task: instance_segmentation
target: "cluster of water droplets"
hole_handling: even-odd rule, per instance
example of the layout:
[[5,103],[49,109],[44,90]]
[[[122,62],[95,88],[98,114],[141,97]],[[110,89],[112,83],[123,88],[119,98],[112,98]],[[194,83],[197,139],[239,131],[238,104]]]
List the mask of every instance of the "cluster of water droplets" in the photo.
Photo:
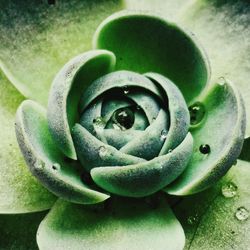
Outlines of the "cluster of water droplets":
[[[238,188],[236,184],[232,182],[228,182],[224,184],[221,189],[222,195],[226,198],[232,198],[237,196],[237,194]],[[241,206],[237,208],[234,215],[236,219],[240,221],[244,221],[248,219],[250,211],[243,206]]]

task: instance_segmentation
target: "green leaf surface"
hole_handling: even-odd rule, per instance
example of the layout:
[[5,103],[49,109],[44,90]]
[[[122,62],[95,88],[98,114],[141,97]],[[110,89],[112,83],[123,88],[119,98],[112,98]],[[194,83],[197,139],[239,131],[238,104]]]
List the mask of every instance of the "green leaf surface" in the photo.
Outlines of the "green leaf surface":
[[73,126],[79,117],[78,112],[78,106],[81,96],[93,81],[113,70],[115,63],[115,56],[110,52],[103,50],[91,50],[75,57],[65,64],[63,68],[59,71],[54,80],[50,92],[48,106],[48,125],[55,142],[64,154],[70,158],[76,160],[77,158],[72,138],[70,133]]
[[77,0],[71,1],[64,0],[56,1],[56,5],[50,5],[45,1],[38,1],[34,0],[30,1],[20,0],[9,1],[1,0],[0,5],[1,12],[0,19],[0,33],[4,34],[0,40],[0,67],[6,74],[11,81],[25,97],[38,101],[43,104],[47,103],[48,94],[51,83],[56,74],[60,69],[68,60],[77,55],[91,49],[91,42],[94,31],[101,21],[112,13],[122,8],[122,2],[117,0],[96,0],[90,1],[86,0],[78,1]]
[[135,11],[121,11],[110,16],[102,22],[96,31],[93,41],[93,48],[106,49],[114,53],[117,59],[116,70],[128,70],[141,73],[152,72],[159,73],[173,81],[181,90],[187,102],[191,101],[195,96],[199,94],[206,85],[210,77],[210,71],[206,56],[193,35],[182,29],[174,23],[172,23],[158,15],[151,14],[147,12]]
[[[199,192],[211,186],[219,180],[228,170],[234,163],[240,154],[244,139],[246,122],[245,111],[242,98],[235,85],[230,82],[223,79],[223,82],[216,83],[212,85],[201,96],[197,98],[194,106],[200,107],[204,107],[204,114],[201,116],[197,114],[198,123],[190,127],[190,131],[194,138],[194,151],[186,169],[181,176],[167,187],[166,190],[169,194],[178,195],[186,195]],[[207,146],[209,151],[204,153],[201,149],[203,145]]]
[[91,175],[95,183],[99,186],[112,193],[124,196],[133,197],[141,197],[150,195],[160,190],[177,178],[184,170],[192,154],[193,148],[193,139],[190,133],[188,133],[185,139],[172,151],[164,155],[153,158],[152,160],[131,165],[123,166],[105,166],[93,168],[91,171]]
[[0,200],[0,213],[23,213],[48,209],[54,204],[56,198],[43,187],[40,184],[31,174],[28,169],[18,146],[16,139],[14,125],[16,110],[19,104],[23,101],[24,97],[19,94],[18,92],[3,75],[0,71],[0,119],[1,123],[0,128],[1,131],[0,136]]
[[70,160],[64,156],[56,146],[50,134],[46,115],[46,111],[42,106],[35,102],[30,100],[25,100],[19,107],[16,116],[16,131],[18,143],[28,166],[33,175],[37,177],[41,183],[53,193],[58,196],[71,202],[83,204],[91,204],[101,202],[110,196],[94,190],[84,183],[81,179],[81,167],[79,168],[78,163]]
[[[211,64],[212,77],[212,81],[216,80],[219,77],[223,76],[234,82],[240,91],[246,104],[247,117],[250,117],[250,90],[249,86],[250,70],[250,31],[249,27],[250,23],[250,6],[248,0],[197,0],[193,1],[190,1],[182,11],[181,15],[177,17],[179,23],[191,30],[199,39],[206,51]],[[250,136],[250,120],[248,119],[246,132],[246,136]]]
[[41,221],[46,215],[47,211],[43,212],[33,213],[26,214],[0,215],[0,250],[39,250],[36,242],[36,235],[37,229]]
[[38,245],[41,250],[58,249],[72,249],[76,250],[80,249],[103,250],[167,250],[183,250],[185,239],[183,231],[179,223],[175,218],[168,206],[166,200],[161,200],[157,202],[156,206],[134,199],[113,199],[102,208],[90,208],[72,204],[65,202],[59,200],[47,216],[42,222],[38,229],[37,238]]
[[250,212],[250,167],[248,162],[238,160],[238,162],[220,182],[210,189],[198,194],[181,199],[174,207],[174,212],[184,228],[185,234],[187,239],[185,249],[192,250],[205,250],[209,249],[214,250],[220,250],[231,249],[244,250],[249,249],[250,241],[249,235],[250,227],[250,222],[249,218]]

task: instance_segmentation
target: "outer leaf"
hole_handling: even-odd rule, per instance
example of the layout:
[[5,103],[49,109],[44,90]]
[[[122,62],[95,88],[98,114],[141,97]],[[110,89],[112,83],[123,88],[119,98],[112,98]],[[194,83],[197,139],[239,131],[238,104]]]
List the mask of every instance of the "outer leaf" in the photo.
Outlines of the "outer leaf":
[[[201,122],[190,129],[194,139],[194,152],[190,161],[187,167],[181,176],[166,189],[167,193],[178,195],[185,195],[199,192],[214,184],[217,181],[225,174],[235,161],[239,155],[241,150],[244,138],[246,121],[244,105],[241,96],[235,86],[228,81],[221,84],[215,84],[201,95],[196,101],[203,104],[205,108],[205,114]],[[205,144],[209,145],[211,151],[207,154],[202,154],[200,151],[200,146]]]
[[[233,249],[242,250],[249,249],[250,241],[249,235],[250,227],[249,213],[250,209],[250,172],[249,163],[238,160],[237,165],[233,167],[225,177],[214,187],[204,192],[184,198],[175,206],[174,211],[182,224],[187,238],[186,249],[193,250],[208,250],[206,249],[217,250]],[[245,220],[238,220],[235,213],[244,206],[246,213],[241,214]],[[223,195],[222,191],[227,194],[234,195],[230,198]],[[233,191],[234,193],[229,193]]]
[[18,142],[27,164],[32,172],[41,182],[45,187],[58,196],[69,201],[82,204],[97,203],[109,198],[109,195],[96,191],[86,185],[82,182],[80,177],[81,173],[77,168],[77,164],[70,163],[59,150],[54,143],[49,132],[46,116],[46,110],[40,105],[33,101],[27,100],[22,103],[18,109],[16,117],[16,130]]
[[[249,81],[250,75],[249,71],[250,65],[250,38],[250,31],[249,27],[250,23],[250,6],[248,0],[230,0],[226,1],[222,0],[197,0],[193,1],[190,1],[185,10],[183,9],[182,15],[179,15],[179,22],[194,32],[200,40],[208,54],[208,57],[211,63],[212,73],[212,81],[219,77],[224,76],[232,80],[241,92],[247,108],[247,117],[250,117],[250,96]],[[250,135],[250,120],[247,121],[246,137]]]
[[91,175],[95,183],[96,183],[101,187],[110,192],[124,196],[135,197],[143,197],[157,192],[177,178],[185,169],[192,154],[193,146],[193,138],[189,132],[183,142],[170,153],[156,157],[152,160],[131,165],[123,166],[105,166],[93,168],[91,171]]
[[48,5],[46,1],[42,1],[30,0],[32,1],[18,0],[10,1],[0,0],[0,7],[1,11],[0,20],[0,33],[4,34],[0,40],[0,66],[14,85],[28,98],[39,101],[41,103],[46,104],[51,83],[55,75],[66,62],[71,58],[90,49],[91,49],[91,40],[94,32],[99,23],[105,18],[122,7],[121,1],[117,0],[94,0],[90,1],[86,0],[77,1],[79,0],[70,1],[64,0],[56,1],[56,5]]
[[44,210],[49,208],[53,205],[56,198],[43,187],[40,184],[31,174],[28,169],[19,150],[16,140],[14,125],[15,113],[18,106],[23,99],[23,98],[11,85],[5,77],[4,77],[0,71],[0,118],[1,124],[0,131],[1,129],[0,138],[0,181],[0,213],[21,213]]
[[48,107],[48,122],[50,130],[55,142],[64,154],[73,159],[77,159],[75,150],[70,130],[79,117],[78,116],[78,105],[82,94],[94,80],[98,79],[99,77],[108,73],[115,67],[115,56],[108,51],[102,50],[92,50],[84,53],[70,60],[59,72],[54,79],[50,93]]
[[18,249],[19,250],[39,250],[36,241],[36,232],[39,225],[41,221],[44,217],[48,211],[45,212],[33,213],[29,214],[7,215],[0,215],[0,249],[4,250],[8,250],[10,249],[14,250]]
[[72,249],[77,250],[88,249],[95,250],[99,249],[106,250],[123,250],[127,249],[136,250],[179,250],[183,249],[185,239],[183,231],[179,223],[175,218],[165,200],[160,201],[157,206],[153,208],[148,204],[138,200],[120,199],[122,200],[111,200],[111,203],[103,209],[94,210],[87,207],[76,205],[61,201],[58,201],[48,215],[43,221],[40,226],[37,235],[37,242],[41,250],[52,249]]
[[182,30],[175,24],[167,21],[159,16],[137,11],[121,11],[109,17],[101,23],[96,32],[93,43],[95,48],[107,49],[111,51],[116,55],[117,59],[116,70],[129,70],[141,73],[152,72],[156,72],[166,76],[174,82],[181,90],[185,98],[188,102],[198,95],[207,83],[210,75],[208,63],[203,51],[195,40],[194,36]]

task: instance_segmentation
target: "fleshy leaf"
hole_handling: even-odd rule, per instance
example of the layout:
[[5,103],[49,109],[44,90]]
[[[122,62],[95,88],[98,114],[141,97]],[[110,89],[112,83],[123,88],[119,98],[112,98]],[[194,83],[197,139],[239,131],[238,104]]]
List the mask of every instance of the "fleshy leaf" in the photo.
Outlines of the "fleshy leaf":
[[22,250],[39,250],[36,241],[36,232],[39,225],[41,221],[45,216],[48,211],[43,212],[24,214],[18,214],[0,215],[0,249],[5,250],[15,249]]
[[0,118],[1,122],[0,145],[0,160],[1,158],[0,167],[0,213],[22,213],[45,210],[50,208],[54,204],[56,197],[49,192],[32,176],[25,163],[19,149],[16,139],[14,127],[15,113],[18,106],[24,99],[10,83],[0,72]]
[[[191,127],[190,130],[194,138],[194,152],[188,166],[180,177],[165,190],[170,194],[181,195],[187,195],[201,191],[212,185],[222,177],[234,163],[240,153],[244,139],[246,120],[245,111],[242,98],[235,86],[228,81],[224,81],[213,85],[199,97],[193,105],[199,107],[199,105],[204,105],[205,113],[202,118],[198,123]],[[207,148],[206,152],[202,150],[203,144]]]
[[145,160],[141,158],[126,154],[121,152],[115,148],[109,145],[107,145],[99,140],[94,136],[88,132],[85,128],[78,124],[73,127],[72,134],[77,152],[78,157],[81,162],[82,166],[89,172],[93,167],[106,166],[122,166],[130,164],[134,164],[142,162],[145,162]]
[[222,249],[248,249],[250,244],[249,232],[250,230],[250,222],[249,218],[250,212],[250,168],[249,163],[238,160],[237,165],[232,167],[232,168],[224,178],[212,188],[198,194],[183,198],[173,207],[174,211],[184,228],[187,240],[185,249],[193,250]]
[[22,103],[18,109],[16,117],[16,130],[18,142],[27,164],[32,172],[41,182],[45,187],[58,196],[69,201],[77,203],[86,204],[98,203],[109,198],[109,195],[96,191],[84,184],[81,179],[79,170],[77,168],[77,164],[70,164],[68,159],[62,154],[56,146],[49,132],[46,116],[46,110],[40,105],[33,101],[27,100]]
[[122,1],[118,0],[89,0],[57,1],[54,5],[50,5],[45,1],[39,1],[33,0],[29,1],[21,0],[16,0],[9,2],[1,0],[0,5],[1,12],[0,19],[0,31],[3,36],[1,36],[0,51],[0,67],[11,81],[24,96],[37,101],[46,105],[51,84],[53,79],[62,66],[70,59],[75,56],[91,49],[91,42],[93,34],[100,22],[112,13],[122,8]]
[[163,99],[168,99],[168,104],[170,125],[167,137],[165,142],[161,150],[160,155],[163,155],[169,151],[167,150],[172,150],[182,142],[188,133],[190,117],[189,116],[189,112],[185,101],[181,93],[177,87],[169,79],[162,76],[156,73],[146,73],[145,75],[150,79],[160,86]]
[[[234,1],[230,0],[226,1],[222,0],[197,0],[189,2],[178,17],[178,22],[189,29],[196,34],[207,52],[209,60],[211,64],[212,76],[212,81],[214,81],[218,78],[223,76],[233,81],[241,92],[245,103],[247,116],[250,117],[250,102],[249,79],[250,57],[250,35],[250,31],[249,27],[250,23],[250,6],[248,0],[238,0]],[[247,120],[246,136],[250,136],[250,119]]]
[[48,107],[48,125],[55,142],[64,154],[69,157],[76,160],[77,158],[71,134],[71,129],[77,120],[79,120],[78,113],[78,105],[82,94],[94,80],[98,79],[99,77],[108,73],[115,67],[115,56],[110,52],[103,50],[92,50],[84,53],[70,60],[59,72],[54,79],[50,93]]
[[42,222],[39,227],[37,235],[37,239],[38,245],[41,250],[54,249],[66,249],[117,250],[131,249],[132,250],[144,250],[155,249],[160,250],[171,249],[180,250],[184,248],[185,237],[181,226],[169,208],[165,200],[160,200],[156,207],[152,208],[152,206],[140,200],[132,199],[113,199],[102,209],[92,209],[85,206],[75,205],[62,201],[58,201],[48,215]]
[[193,145],[193,140],[191,134],[189,133],[180,145],[167,154],[156,157],[152,160],[131,165],[121,166],[106,166],[93,168],[91,171],[91,175],[94,181],[97,185],[110,192],[124,196],[133,197],[143,197],[157,192],[177,178],[184,170],[187,165],[192,153]]
[[175,24],[167,21],[159,16],[147,13],[143,13],[138,11],[121,11],[109,17],[101,23],[96,32],[93,43],[95,48],[107,49],[113,52],[117,58],[116,70],[129,70],[141,73],[152,72],[156,72],[168,77],[180,88],[185,98],[188,102],[198,95],[207,83],[210,73],[208,63],[203,51],[198,44],[194,36],[182,30]]

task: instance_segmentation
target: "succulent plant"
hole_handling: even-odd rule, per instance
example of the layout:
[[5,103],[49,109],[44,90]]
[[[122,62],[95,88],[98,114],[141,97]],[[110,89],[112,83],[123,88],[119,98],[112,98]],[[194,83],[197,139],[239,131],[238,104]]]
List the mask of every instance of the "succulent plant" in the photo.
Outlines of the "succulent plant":
[[[74,245],[74,249],[164,249],[168,243],[170,249],[182,249],[184,245],[184,235],[181,226],[170,210],[168,203],[172,196],[177,197],[196,194],[214,185],[224,176],[240,155],[244,140],[246,125],[246,114],[243,100],[236,86],[226,78],[210,79],[210,66],[206,54],[195,36],[167,19],[148,12],[126,10],[114,14],[105,19],[96,30],[93,40],[93,48],[70,59],[57,73],[50,88],[47,108],[35,100],[24,100],[17,109],[15,125],[17,141],[29,170],[47,190],[52,199],[59,198],[53,209],[41,224],[37,236],[38,245],[42,249],[59,248],[63,246],[51,241],[55,229],[66,226],[59,220],[55,221],[53,215],[64,217],[66,213],[71,220],[79,219],[79,228],[85,245],[80,241]],[[62,241],[69,240],[62,235]]]

